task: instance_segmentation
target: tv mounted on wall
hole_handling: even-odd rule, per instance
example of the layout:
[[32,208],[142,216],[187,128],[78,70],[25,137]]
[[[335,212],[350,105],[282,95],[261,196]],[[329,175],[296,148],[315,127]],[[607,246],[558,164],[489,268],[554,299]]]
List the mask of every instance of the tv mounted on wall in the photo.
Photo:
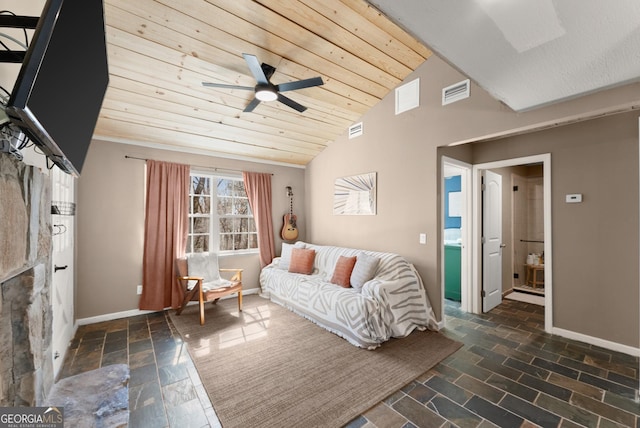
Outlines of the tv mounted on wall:
[[47,0],[39,19],[5,111],[13,124],[21,129],[35,145],[39,147],[50,160],[64,172],[79,176],[91,141],[109,80],[105,34],[103,0]]

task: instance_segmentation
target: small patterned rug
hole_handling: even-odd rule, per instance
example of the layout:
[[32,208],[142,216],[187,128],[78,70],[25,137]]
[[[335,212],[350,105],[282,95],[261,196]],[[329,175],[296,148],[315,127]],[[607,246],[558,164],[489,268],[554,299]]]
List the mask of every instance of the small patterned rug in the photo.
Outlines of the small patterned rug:
[[238,313],[236,298],[207,305],[205,326],[199,326],[198,306],[188,306],[179,317],[171,310],[171,320],[185,341],[206,390],[223,427],[340,427],[350,421],[427,371],[463,345],[437,332],[427,331],[415,331],[405,338],[389,340],[376,350],[370,351],[355,347],[336,335],[278,305],[258,296],[245,296],[242,312]]

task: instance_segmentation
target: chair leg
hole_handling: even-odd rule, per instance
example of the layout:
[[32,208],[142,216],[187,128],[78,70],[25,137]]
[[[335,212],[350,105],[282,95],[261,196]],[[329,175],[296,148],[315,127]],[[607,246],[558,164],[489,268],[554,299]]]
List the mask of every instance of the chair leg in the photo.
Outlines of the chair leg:
[[203,297],[202,287],[200,287],[199,292],[199,299],[200,319],[200,325],[204,325],[205,318],[204,311],[204,302],[205,304]]
[[205,320],[204,309],[204,302],[202,301],[199,302],[200,320],[200,325],[204,325]]
[[240,289],[238,292],[238,306],[239,312],[242,312],[242,292]]
[[197,283],[192,290],[185,290],[185,296],[181,305],[176,311],[176,315],[180,315],[182,311],[187,304],[193,297],[195,293],[199,288],[201,284]]

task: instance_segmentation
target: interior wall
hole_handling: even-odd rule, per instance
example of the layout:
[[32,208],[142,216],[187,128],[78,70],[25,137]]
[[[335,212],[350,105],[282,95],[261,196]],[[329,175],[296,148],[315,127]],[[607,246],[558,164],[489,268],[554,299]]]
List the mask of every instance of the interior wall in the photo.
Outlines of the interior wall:
[[[535,154],[551,152],[554,186],[554,239],[555,263],[554,284],[558,284],[557,299],[554,294],[554,323],[561,328],[633,346],[638,346],[638,308],[637,239],[624,240],[624,257],[612,261],[610,248],[599,247],[585,236],[600,235],[595,225],[604,222],[596,213],[608,211],[614,204],[610,194],[591,200],[602,185],[596,178],[607,175],[605,182],[624,178],[628,196],[623,203],[626,217],[621,220],[627,236],[638,236],[637,175],[638,170],[637,139],[637,114],[628,113],[519,136],[504,140],[452,147],[441,146],[491,134],[509,134],[555,123],[570,118],[607,110],[631,101],[628,94],[640,100],[640,85],[626,85],[626,95],[620,88],[524,113],[515,113],[493,99],[473,83],[470,98],[445,106],[441,106],[441,89],[465,77],[433,55],[405,81],[420,77],[420,107],[395,116],[395,96],[393,92],[362,117],[364,136],[349,140],[346,134],[332,143],[307,166],[305,210],[308,216],[307,235],[312,242],[399,253],[414,264],[422,277],[437,317],[442,318],[441,261],[441,172],[440,160],[442,155],[470,163],[480,163]],[[334,182],[336,178],[367,172],[378,172],[377,204],[378,212],[376,216],[334,216],[332,212]],[[578,208],[590,207],[587,219],[576,222],[572,214],[564,215],[577,207],[559,207],[558,197],[579,191],[589,192],[591,203],[584,202]],[[602,301],[595,291],[609,286],[614,281],[620,295],[607,298],[612,303],[623,299],[625,311],[615,310],[615,324],[601,322],[610,314],[602,309]],[[596,309],[603,313],[586,324],[577,321]],[[575,255],[574,247],[580,247],[579,253],[588,252],[588,269]],[[589,275],[589,292],[585,294],[577,284]],[[601,271],[595,261],[601,257],[610,261],[610,266]],[[576,309],[571,297],[572,293],[580,293],[581,303]],[[427,233],[427,245],[419,245],[419,233]]]
[[[545,153],[551,153],[553,260],[553,321],[554,327],[634,347],[638,346],[639,300],[637,260],[639,256],[638,241],[638,172],[638,113],[630,112],[557,128],[473,145],[473,160],[475,164]],[[583,203],[565,203],[566,194],[583,194]]]
[[[293,203],[301,239],[305,238],[304,191],[304,169],[176,152],[94,140],[91,144],[78,184],[77,209],[77,247],[76,318],[80,319],[138,309],[137,285],[142,284],[142,260],[144,236],[145,184],[145,161],[125,158],[125,155],[135,157],[189,164],[195,166],[272,173],[272,185],[274,233],[276,240],[276,252],[279,253],[281,245],[280,232],[283,226],[283,216],[289,212],[290,205],[285,186],[291,186],[294,194]],[[260,266],[258,254],[220,256],[220,266],[243,268],[243,285],[245,291],[259,289],[259,278]]]

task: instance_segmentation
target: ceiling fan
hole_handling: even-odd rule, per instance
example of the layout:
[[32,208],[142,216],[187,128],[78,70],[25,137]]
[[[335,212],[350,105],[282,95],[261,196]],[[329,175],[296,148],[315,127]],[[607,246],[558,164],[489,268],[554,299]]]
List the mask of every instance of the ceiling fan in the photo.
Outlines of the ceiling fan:
[[243,53],[243,56],[248,65],[251,72],[257,82],[256,87],[243,86],[206,82],[202,82],[203,86],[233,89],[250,90],[255,90],[255,97],[247,106],[243,111],[250,112],[254,110],[261,101],[272,101],[276,100],[300,112],[306,111],[305,107],[285,96],[280,93],[283,92],[316,86],[323,85],[324,83],[321,77],[317,77],[274,85],[269,81],[276,69],[272,66],[264,63],[260,64],[256,56],[249,54]]

